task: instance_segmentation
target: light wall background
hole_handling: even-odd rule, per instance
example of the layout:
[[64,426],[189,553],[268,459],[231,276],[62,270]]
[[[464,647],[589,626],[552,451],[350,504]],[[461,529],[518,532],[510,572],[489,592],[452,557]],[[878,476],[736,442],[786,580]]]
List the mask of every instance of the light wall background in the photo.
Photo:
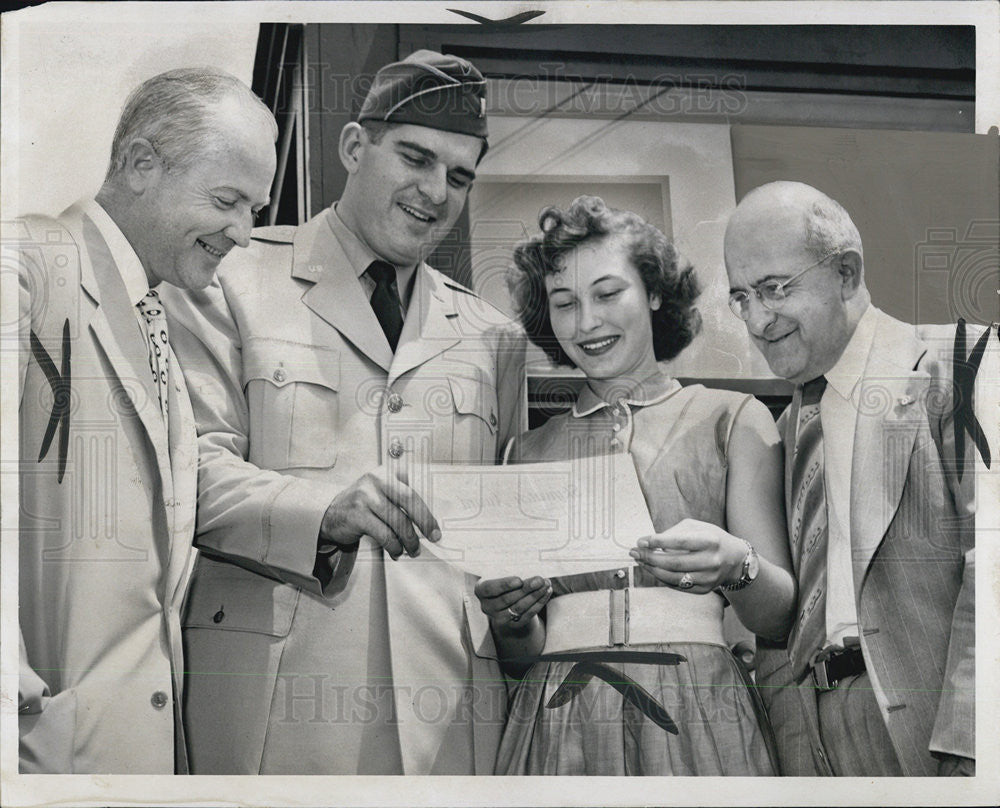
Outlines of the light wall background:
[[15,41],[8,41],[15,57],[4,59],[5,92],[12,88],[16,96],[16,120],[4,123],[4,160],[6,169],[4,187],[6,213],[57,213],[81,197],[95,193],[103,180],[117,117],[129,92],[143,80],[170,68],[206,65],[222,68],[250,83],[259,25],[255,22],[195,24],[191,18],[184,23],[165,24],[160,18],[109,25],[77,20],[73,22],[20,23]]
[[[634,178],[639,184],[624,202],[610,197],[609,204],[635,210],[661,226],[696,269],[703,291],[698,303],[703,319],[702,332],[689,347],[668,366],[675,376],[762,377],[770,375],[760,354],[749,349],[743,324],[731,315],[727,306],[728,287],[722,251],[725,224],[736,203],[729,125],[723,124],[695,124],[553,118],[540,119],[497,115],[490,117],[491,149],[477,171],[477,183],[470,195],[472,272],[475,288],[503,310],[511,309],[499,272],[517,241],[537,233],[538,199],[566,208],[578,190],[614,189]],[[496,186],[505,179],[511,184],[508,194],[496,194]],[[652,206],[648,193],[652,186],[661,204]],[[560,197],[570,187],[570,198]],[[608,174],[616,175],[610,186]]]

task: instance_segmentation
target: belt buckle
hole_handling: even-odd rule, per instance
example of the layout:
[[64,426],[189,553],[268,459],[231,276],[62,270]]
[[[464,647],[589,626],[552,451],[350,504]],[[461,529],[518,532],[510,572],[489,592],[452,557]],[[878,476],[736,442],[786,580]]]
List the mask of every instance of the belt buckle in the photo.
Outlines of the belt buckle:
[[831,682],[828,675],[827,662],[825,661],[817,661],[812,667],[812,674],[818,690],[823,691],[828,691],[836,689],[837,679]]

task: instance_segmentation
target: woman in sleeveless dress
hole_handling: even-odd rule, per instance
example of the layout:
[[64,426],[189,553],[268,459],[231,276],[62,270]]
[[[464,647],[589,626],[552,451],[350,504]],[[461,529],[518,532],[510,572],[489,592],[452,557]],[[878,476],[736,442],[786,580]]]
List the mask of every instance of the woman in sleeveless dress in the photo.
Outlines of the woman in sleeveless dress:
[[673,358],[689,344],[700,327],[695,276],[660,232],[633,213],[610,209],[597,197],[580,197],[565,211],[549,207],[540,215],[541,234],[516,248],[511,289],[527,334],[558,363],[577,366],[587,379],[571,410],[516,438],[507,448],[507,463],[576,459],[614,453],[630,453],[657,534],[638,539],[630,553],[634,566],[546,580],[537,576],[483,580],[475,587],[507,675],[518,679],[497,761],[496,774],[613,775],[777,775],[770,729],[746,671],[725,644],[722,632],[723,609],[728,601],[746,628],[769,639],[782,640],[790,628],[795,600],[784,522],[781,455],[777,430],[767,409],[752,396],[677,383],[657,362]]

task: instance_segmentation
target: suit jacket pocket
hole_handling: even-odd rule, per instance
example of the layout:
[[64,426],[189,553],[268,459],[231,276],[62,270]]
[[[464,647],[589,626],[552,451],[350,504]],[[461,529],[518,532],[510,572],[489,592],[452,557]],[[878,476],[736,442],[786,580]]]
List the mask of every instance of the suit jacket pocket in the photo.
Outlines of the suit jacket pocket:
[[184,619],[184,628],[256,633],[274,637],[286,637],[289,633],[300,595],[300,589],[252,572],[235,565],[217,561],[203,554],[199,559],[192,578]]
[[244,346],[243,382],[250,412],[250,461],[260,467],[278,470],[293,468],[329,468],[335,464],[338,450],[336,438],[339,412],[340,352],[334,348],[266,338],[250,338]]
[[20,740],[19,749],[19,772],[23,774],[43,773],[65,774],[74,772],[75,737],[77,701],[75,690],[66,690],[47,700],[41,712],[20,714],[18,724]]

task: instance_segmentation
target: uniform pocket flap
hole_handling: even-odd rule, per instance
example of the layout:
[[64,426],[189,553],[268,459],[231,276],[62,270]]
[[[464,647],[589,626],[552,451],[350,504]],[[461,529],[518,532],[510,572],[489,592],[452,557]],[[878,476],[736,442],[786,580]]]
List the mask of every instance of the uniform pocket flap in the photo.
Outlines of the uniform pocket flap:
[[184,628],[209,628],[218,630],[239,631],[283,637],[288,635],[300,594],[298,588],[251,572],[235,565],[215,561],[203,554],[199,559],[192,578],[184,618]]
[[495,433],[498,423],[497,414],[495,408],[496,394],[495,389],[479,380],[460,376],[449,376],[448,380],[452,395],[456,412],[463,414],[469,414],[476,415],[488,425],[491,433]]
[[316,384],[335,391],[340,387],[340,352],[333,348],[267,338],[251,338],[245,344],[243,350],[243,385],[254,379],[265,379],[279,388],[297,382]]

